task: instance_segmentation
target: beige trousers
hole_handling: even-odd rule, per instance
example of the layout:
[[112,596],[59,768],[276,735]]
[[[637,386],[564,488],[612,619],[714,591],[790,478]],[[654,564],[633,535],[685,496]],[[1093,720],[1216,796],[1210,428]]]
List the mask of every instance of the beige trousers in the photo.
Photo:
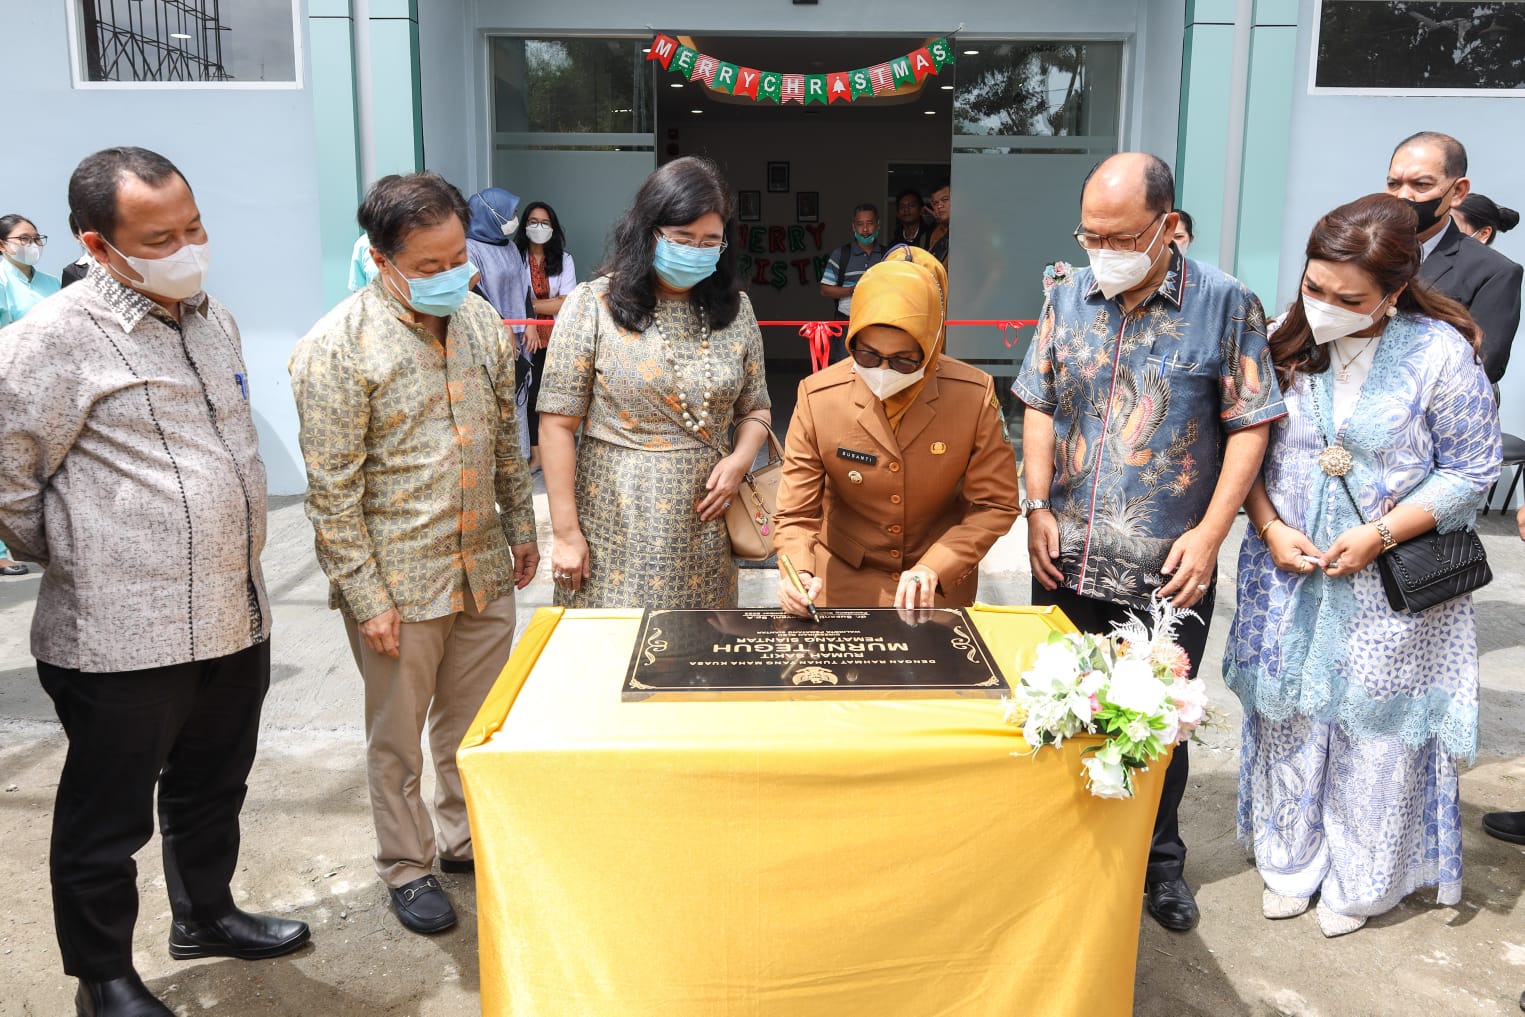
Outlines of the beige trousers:
[[[401,623],[398,659],[375,653],[365,646],[356,623],[345,620],[351,647],[364,681],[368,783],[377,840],[376,869],[383,882],[394,888],[431,873],[436,855],[460,860],[472,857],[472,841],[462,786],[455,759],[457,747],[510,655],[515,623],[514,595],[500,596],[478,613],[468,591],[466,611],[427,621]],[[423,767],[421,740],[426,727],[437,779],[433,821],[422,801],[420,783]],[[440,828],[437,848],[434,823]]]

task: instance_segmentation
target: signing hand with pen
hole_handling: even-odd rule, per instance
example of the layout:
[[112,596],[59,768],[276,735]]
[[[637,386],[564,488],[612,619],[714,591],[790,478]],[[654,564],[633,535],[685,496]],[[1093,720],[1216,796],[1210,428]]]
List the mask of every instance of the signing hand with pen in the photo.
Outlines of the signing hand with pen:
[[798,574],[805,591],[803,595],[796,588],[781,564],[779,571],[778,595],[780,607],[789,614],[804,618],[810,617],[810,607],[814,601],[819,600],[824,584],[820,578],[804,571],[799,571]]

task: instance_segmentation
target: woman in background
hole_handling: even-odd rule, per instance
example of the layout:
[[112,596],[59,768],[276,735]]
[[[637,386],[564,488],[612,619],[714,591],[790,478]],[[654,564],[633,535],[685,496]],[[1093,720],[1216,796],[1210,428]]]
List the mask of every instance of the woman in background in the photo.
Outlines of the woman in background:
[[[468,198],[470,218],[467,234],[468,256],[480,273],[473,286],[504,319],[523,319],[529,315],[528,286],[523,261],[512,242],[520,224],[517,215],[518,197],[502,188],[489,187]],[[528,381],[530,373],[529,348],[540,341],[538,329],[532,326],[511,326],[505,337],[514,336],[513,361],[517,380],[516,399],[521,452],[528,461],[530,453],[530,433],[526,422]]]
[[1459,229],[1485,245],[1491,246],[1499,233],[1511,230],[1519,224],[1520,214],[1516,210],[1498,205],[1486,196],[1473,191],[1459,204],[1452,209],[1451,216]]
[[[523,258],[529,284],[528,298],[532,313],[537,320],[553,322],[567,296],[576,285],[575,268],[571,254],[565,250],[565,236],[554,210],[544,202],[532,202],[525,211],[513,242]],[[529,466],[533,470],[540,467],[538,412],[536,408],[551,328],[548,324],[539,328],[539,337],[528,345],[532,367],[528,390],[526,413],[530,444]]]

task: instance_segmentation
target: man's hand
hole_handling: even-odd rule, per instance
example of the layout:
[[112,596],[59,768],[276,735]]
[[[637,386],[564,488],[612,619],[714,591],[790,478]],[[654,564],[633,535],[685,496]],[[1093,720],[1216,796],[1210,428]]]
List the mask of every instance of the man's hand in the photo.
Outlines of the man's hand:
[[1186,531],[1173,544],[1161,572],[1172,578],[1158,591],[1161,597],[1170,597],[1173,605],[1180,609],[1189,608],[1201,599],[1207,591],[1216,567],[1218,551],[1223,537],[1198,526]]
[[1054,564],[1060,557],[1060,540],[1056,517],[1051,510],[1039,509],[1028,513],[1028,543],[1032,576],[1047,590],[1058,590],[1064,575]]
[[537,544],[533,541],[512,546],[512,551],[514,563],[514,583],[515,589],[522,590],[532,581],[536,574],[540,557]]
[[360,623],[358,627],[363,642],[372,652],[397,659],[401,655],[399,650],[401,618],[396,608],[390,608],[379,615]]

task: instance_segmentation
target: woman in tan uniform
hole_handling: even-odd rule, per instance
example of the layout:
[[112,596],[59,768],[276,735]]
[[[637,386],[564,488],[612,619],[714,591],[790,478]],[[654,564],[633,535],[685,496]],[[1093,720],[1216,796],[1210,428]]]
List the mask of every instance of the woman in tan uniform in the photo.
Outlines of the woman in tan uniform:
[[[941,354],[945,333],[947,275],[938,260],[919,248],[898,247],[864,274],[855,288],[846,343],[851,356],[802,381],[789,430],[777,506],[775,547],[790,558],[817,606],[969,606],[976,597],[979,561],[1019,516],[1016,464],[989,375]],[[785,611],[804,616],[807,603],[781,574],[778,597]]]

